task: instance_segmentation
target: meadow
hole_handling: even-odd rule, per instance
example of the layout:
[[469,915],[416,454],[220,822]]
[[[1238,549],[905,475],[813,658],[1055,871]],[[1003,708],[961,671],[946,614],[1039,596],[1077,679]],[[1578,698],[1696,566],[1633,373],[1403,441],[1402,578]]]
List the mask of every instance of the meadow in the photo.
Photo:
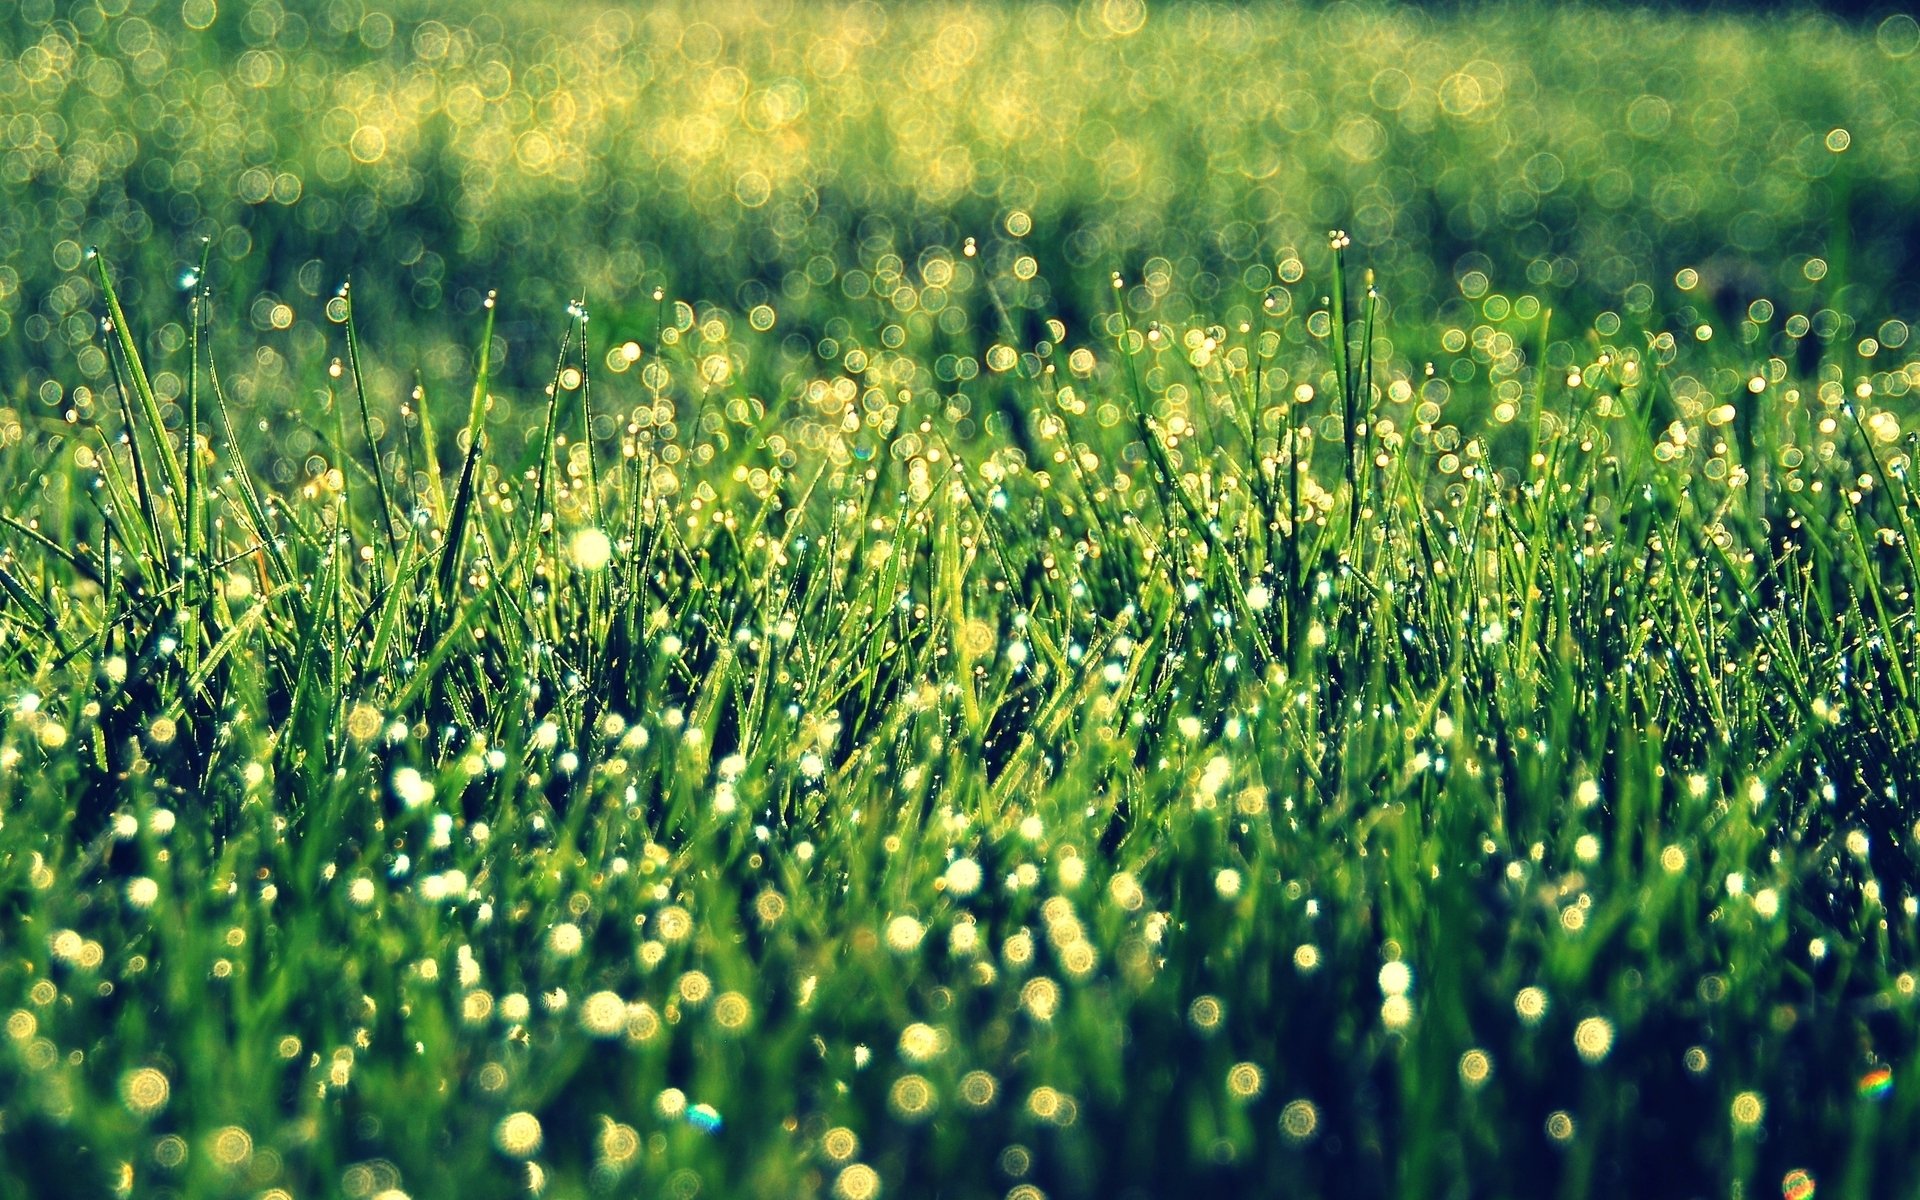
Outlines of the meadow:
[[1914,453],[1920,297],[1920,22],[1570,6],[830,4],[444,5],[415,0],[18,0],[0,27],[0,1196],[421,1200],[444,1196],[1086,1197],[1906,1195],[1920,1165],[1920,644]]

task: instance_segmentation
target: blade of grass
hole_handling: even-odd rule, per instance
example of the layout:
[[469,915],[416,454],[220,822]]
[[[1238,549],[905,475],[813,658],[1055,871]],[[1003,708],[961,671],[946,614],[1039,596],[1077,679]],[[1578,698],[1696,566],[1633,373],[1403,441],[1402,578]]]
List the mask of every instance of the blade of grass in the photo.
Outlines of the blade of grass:
[[345,302],[345,331],[348,353],[349,371],[358,407],[363,435],[369,448],[372,475],[375,481],[382,525],[386,535],[386,552],[390,553],[399,539],[393,520],[391,499],[386,484],[386,470],[380,459],[379,444],[372,427],[359,351],[359,343],[350,281],[342,286],[341,295]]
[[89,251],[95,265],[95,275],[106,300],[115,336],[133,383],[136,398],[149,433],[155,441],[166,482],[175,496],[184,497],[187,491],[185,474],[167,434],[155,395],[117,293],[112,283],[104,256],[95,251]]

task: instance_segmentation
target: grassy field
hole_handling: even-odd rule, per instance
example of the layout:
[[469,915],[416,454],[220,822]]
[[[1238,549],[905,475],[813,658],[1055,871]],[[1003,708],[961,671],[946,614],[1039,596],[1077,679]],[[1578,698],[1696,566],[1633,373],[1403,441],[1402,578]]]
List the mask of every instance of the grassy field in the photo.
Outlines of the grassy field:
[[0,1195],[385,1200],[467,1196],[1161,1197],[1194,1191],[1305,1196],[1905,1195],[1920,1167],[1920,659],[1914,250],[1920,24],[1496,6],[1437,13],[1359,6],[516,7],[509,17],[399,0],[21,0],[0,22]]

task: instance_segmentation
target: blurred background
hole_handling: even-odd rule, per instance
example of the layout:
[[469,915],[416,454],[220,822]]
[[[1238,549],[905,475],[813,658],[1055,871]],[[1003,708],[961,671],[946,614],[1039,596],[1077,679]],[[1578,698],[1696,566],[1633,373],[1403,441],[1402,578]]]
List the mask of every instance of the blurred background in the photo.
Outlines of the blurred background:
[[1324,286],[1327,229],[1350,231],[1353,264],[1377,269],[1392,328],[1427,324],[1489,293],[1527,294],[1571,321],[1626,304],[1742,313],[1758,297],[1813,316],[1819,336],[1852,342],[1855,318],[1895,318],[1920,306],[1920,22],[1855,4],[1777,13],[1761,5],[1692,10],[1584,5],[1327,5],[876,3],[452,4],[413,0],[10,0],[0,18],[0,399],[23,424],[89,418],[108,372],[87,248],[108,258],[166,395],[179,393],[192,270],[210,238],[213,346],[238,406],[303,403],[343,344],[325,306],[351,276],[378,406],[395,404],[415,379],[463,380],[471,367],[484,295],[499,289],[501,392],[543,384],[573,296],[590,301],[597,339],[651,338],[679,299],[744,314],[764,306],[775,351],[798,362],[829,339],[898,320],[920,342],[969,347],[979,329],[1060,317],[1077,336],[1125,277],[1124,302],[1163,319],[1241,320],[1277,285]]

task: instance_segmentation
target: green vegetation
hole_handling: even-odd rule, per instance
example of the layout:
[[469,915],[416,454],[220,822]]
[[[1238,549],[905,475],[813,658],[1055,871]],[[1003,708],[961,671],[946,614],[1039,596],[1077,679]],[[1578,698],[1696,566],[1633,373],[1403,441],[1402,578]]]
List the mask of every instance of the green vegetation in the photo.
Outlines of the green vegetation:
[[[924,252],[986,235],[1012,210],[1030,213],[1039,279],[1005,298],[1081,324],[1108,306],[1107,274],[1118,268],[1176,318],[1238,322],[1233,306],[1272,283],[1275,263],[1343,227],[1390,288],[1401,335],[1443,319],[1472,270],[1581,318],[1618,305],[1627,287],[1697,267],[1716,306],[1767,296],[1795,311],[1890,315],[1920,308],[1920,124],[1911,101],[1920,27],[1905,15],[1859,30],[1813,14],[1766,21],[1547,4],[1426,12],[1349,4],[1236,8],[1094,0],[1086,5],[697,3],[595,6],[535,0],[501,6],[410,0],[17,0],[0,21],[0,399],[34,415],[57,415],[79,384],[97,390],[107,364],[86,353],[100,301],[80,260],[96,244],[125,265],[124,298],[156,355],[183,347],[178,281],[213,237],[232,386],[242,404],[289,395],[335,352],[317,310],[349,274],[361,283],[369,328],[406,353],[378,361],[375,397],[401,395],[416,367],[442,379],[471,373],[472,323],[488,289],[503,298],[501,378],[523,392],[544,383],[552,318],[581,293],[615,332],[652,314],[654,289],[743,311],[772,302],[787,331],[817,341],[835,316],[865,326],[944,307],[924,294],[898,313]],[[991,334],[990,312],[963,308],[943,320]]]
[[419,4],[24,0],[4,19],[0,186],[22,216],[0,230],[0,1193],[318,1199],[465,1196],[1162,1196],[1208,1186],[1236,1195],[1898,1194],[1920,1166],[1920,813],[1920,510],[1909,484],[1920,376],[1892,216],[1920,189],[1920,131],[1903,107],[1920,25],[1532,11],[913,7],[523,11],[451,25]]

